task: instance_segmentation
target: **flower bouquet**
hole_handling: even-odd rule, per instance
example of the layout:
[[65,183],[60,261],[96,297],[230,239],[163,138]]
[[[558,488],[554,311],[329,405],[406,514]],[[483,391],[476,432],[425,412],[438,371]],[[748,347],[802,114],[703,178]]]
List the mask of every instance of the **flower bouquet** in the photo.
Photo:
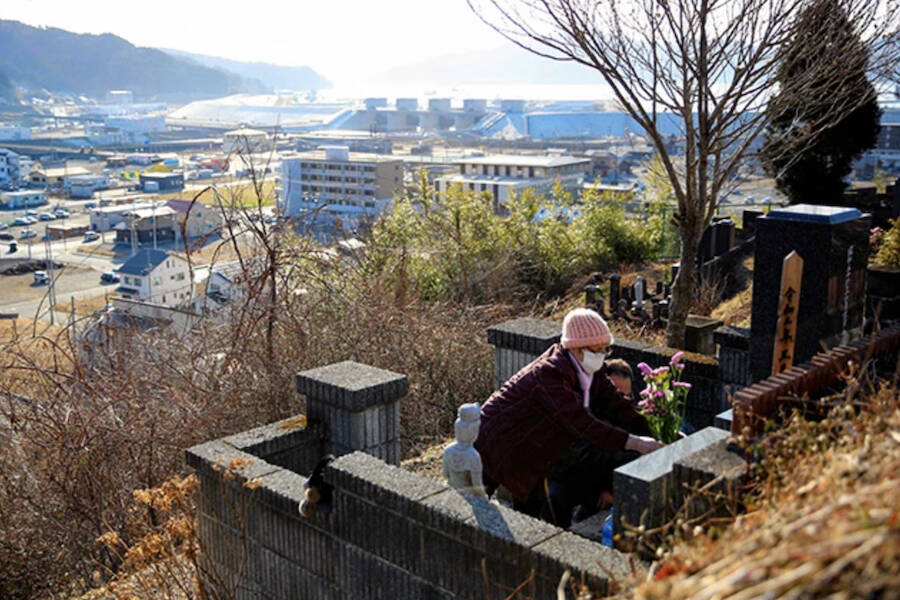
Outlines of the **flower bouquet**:
[[685,365],[680,361],[684,353],[679,351],[672,358],[669,364],[652,370],[646,363],[639,363],[638,367],[647,386],[640,393],[641,398],[637,406],[639,411],[646,419],[652,435],[655,439],[668,444],[680,438],[679,432],[683,421],[686,398],[691,387],[690,383],[679,381]]

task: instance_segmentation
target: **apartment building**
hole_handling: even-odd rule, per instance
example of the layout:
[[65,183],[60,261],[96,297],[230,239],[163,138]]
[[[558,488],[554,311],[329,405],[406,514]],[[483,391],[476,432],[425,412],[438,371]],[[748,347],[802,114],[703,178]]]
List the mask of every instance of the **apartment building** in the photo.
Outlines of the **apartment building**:
[[494,155],[493,156],[469,158],[456,161],[460,169],[459,173],[444,175],[435,179],[435,186],[438,193],[444,194],[454,185],[460,185],[463,189],[492,194],[494,210],[500,212],[511,196],[519,194],[528,188],[542,194],[550,193],[557,179],[567,191],[577,194],[581,188],[585,175],[591,164],[590,159],[564,156]]
[[317,150],[301,153],[283,158],[279,194],[284,214],[289,217],[300,217],[315,211],[321,216],[339,217],[347,221],[356,221],[365,216],[374,217],[392,200],[394,193],[403,186],[403,162],[391,156],[350,152],[346,146],[324,146]]

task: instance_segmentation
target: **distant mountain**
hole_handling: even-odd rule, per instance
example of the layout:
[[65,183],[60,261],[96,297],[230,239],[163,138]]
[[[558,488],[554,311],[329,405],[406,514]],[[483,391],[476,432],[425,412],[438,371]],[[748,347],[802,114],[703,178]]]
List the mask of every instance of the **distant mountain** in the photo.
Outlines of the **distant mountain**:
[[14,86],[6,74],[0,71],[0,103],[13,104],[18,104],[18,99],[17,94]]
[[130,89],[137,99],[185,99],[220,96],[240,92],[261,93],[268,90],[259,82],[172,56],[157,49],[137,47],[120,37],[110,34],[78,34],[55,28],[36,28],[16,21],[0,20],[0,72],[5,72],[14,83],[26,89],[45,89],[55,92],[67,92],[101,98],[111,89]]
[[331,86],[331,82],[308,66],[284,66],[259,62],[244,62],[218,57],[191,53],[179,50],[162,48],[161,50],[177,57],[189,59],[204,66],[225,70],[243,77],[257,79],[267,86],[276,89],[301,90],[314,90],[326,88]]
[[587,67],[572,62],[558,61],[538,56],[511,44],[493,50],[444,55],[409,66],[395,68],[377,75],[371,80],[387,84],[438,84],[451,82],[455,84],[540,84],[559,85],[572,84],[595,85],[603,83],[599,74]]

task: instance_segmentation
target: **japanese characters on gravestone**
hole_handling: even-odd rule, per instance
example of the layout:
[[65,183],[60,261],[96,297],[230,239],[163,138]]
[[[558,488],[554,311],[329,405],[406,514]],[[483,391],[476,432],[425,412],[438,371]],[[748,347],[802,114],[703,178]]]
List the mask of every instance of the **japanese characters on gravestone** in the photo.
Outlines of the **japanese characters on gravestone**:
[[791,368],[794,363],[794,351],[797,327],[797,309],[799,304],[803,265],[803,259],[793,250],[783,261],[781,276],[780,297],[778,317],[776,328],[776,338],[773,356],[772,374],[781,373]]
[[865,299],[866,266],[868,253],[868,240],[871,218],[852,208],[801,204],[771,211],[768,215],[756,219],[756,246],[754,264],[750,354],[750,367],[753,382],[771,375],[778,356],[774,355],[777,334],[784,333],[778,326],[782,299],[780,283],[783,260],[793,251],[803,258],[803,276],[799,286],[794,325],[792,364],[799,364],[809,359],[824,346],[831,347],[861,337]]

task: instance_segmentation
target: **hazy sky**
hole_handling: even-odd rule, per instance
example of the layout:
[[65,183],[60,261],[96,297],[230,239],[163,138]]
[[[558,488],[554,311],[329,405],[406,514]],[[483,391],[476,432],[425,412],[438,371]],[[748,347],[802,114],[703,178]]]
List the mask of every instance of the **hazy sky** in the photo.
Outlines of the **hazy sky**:
[[139,46],[165,47],[241,60],[254,60],[290,65],[309,65],[336,82],[343,82],[444,54],[489,49],[507,44],[502,38],[479,21],[463,0],[225,0],[214,2],[206,0],[81,0],[18,0],[3,2],[0,18],[18,20],[31,25],[53,26],[79,33],[114,33]]

